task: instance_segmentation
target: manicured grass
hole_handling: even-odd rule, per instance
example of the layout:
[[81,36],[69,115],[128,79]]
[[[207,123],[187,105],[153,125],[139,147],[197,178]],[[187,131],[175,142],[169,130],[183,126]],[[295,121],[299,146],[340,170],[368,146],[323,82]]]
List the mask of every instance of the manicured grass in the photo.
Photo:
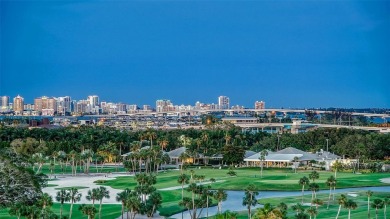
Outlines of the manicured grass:
[[[103,205],[102,206],[102,218],[107,219],[115,219],[121,216],[121,205],[117,204],[105,204]],[[79,219],[83,218],[84,219],[88,217],[84,215],[78,209],[80,205],[78,204],[74,204],[73,208],[72,219]],[[3,219],[16,219],[17,217],[10,216],[8,213],[8,209],[3,209],[1,210],[0,211],[0,218]],[[51,208],[59,217],[60,208],[60,204],[56,203]],[[70,204],[64,204],[63,209],[63,215],[69,215]],[[95,204],[95,206],[98,211],[99,205]],[[99,218],[97,214],[95,218]]]
[[[297,191],[301,189],[298,181],[301,177],[309,175],[311,171],[299,171],[298,173],[294,173],[290,170],[282,169],[265,169],[263,172],[263,178],[260,178],[260,173],[259,168],[248,168],[236,169],[237,176],[231,177],[226,174],[229,171],[226,169],[195,169],[195,174],[206,176],[205,180],[207,181],[211,178],[215,178],[217,180],[225,180],[222,182],[217,182],[212,184],[212,188],[215,189],[221,188],[227,190],[242,190],[250,183],[255,184],[259,190]],[[390,176],[385,173],[355,174],[342,172],[337,174],[337,188],[363,187],[368,186],[390,186],[390,184],[381,183],[379,180]],[[157,177],[156,189],[180,186],[177,182],[178,175],[180,174],[180,171],[174,170],[169,170],[165,173],[159,173]],[[136,186],[136,182],[133,176],[124,176],[105,182],[104,185],[119,189],[129,188],[133,188]],[[325,183],[326,179],[335,173],[324,171],[319,171],[320,177],[316,182],[318,183],[321,189],[328,189]],[[188,170],[184,173],[191,174]]]
[[[337,213],[339,206],[336,199],[340,196],[340,192],[335,195],[335,201],[331,200],[330,205],[328,210],[327,208],[328,194],[318,194],[317,198],[321,199],[324,203],[321,207],[320,205],[318,209],[319,214],[317,216],[318,219],[334,219]],[[352,192],[357,195],[357,197],[353,197],[346,194],[348,199],[351,199],[357,202],[358,208],[351,211],[351,218],[356,219],[367,219],[367,198],[366,193],[362,191],[363,192]],[[259,202],[261,204],[270,203],[275,206],[282,202],[286,203],[289,206],[288,213],[289,218],[294,218],[294,213],[291,206],[301,202],[301,196],[295,196],[297,197],[276,198],[260,199]],[[374,192],[372,197],[369,199],[372,201],[377,198],[382,199],[386,197],[390,197],[390,193],[378,193]],[[339,219],[346,219],[348,215],[348,209],[342,208]],[[310,203],[311,195],[304,195],[304,203]],[[378,218],[383,218],[383,209],[378,210]],[[371,218],[375,218],[375,209],[371,209]],[[306,209],[310,207],[309,206],[304,208]]]
[[[263,174],[263,178],[260,178],[260,173],[259,168],[248,168],[236,169],[237,176],[231,177],[226,174],[229,170],[225,169],[210,169],[205,168],[201,169],[194,169],[196,175],[205,175],[207,182],[211,177],[223,182],[216,182],[211,185],[213,189],[221,188],[227,190],[243,190],[248,184],[252,183],[256,185],[259,190],[277,190],[286,191],[301,190],[301,186],[297,183],[301,177],[310,175],[311,171],[300,171],[296,173],[286,169],[264,169]],[[159,189],[171,187],[178,187],[178,190],[164,191],[160,191],[163,199],[162,207],[159,209],[161,216],[168,216],[179,212],[183,210],[178,204],[181,199],[181,191],[180,184],[176,182],[180,171],[174,170],[166,171],[168,172],[158,174],[156,187]],[[388,177],[390,175],[381,173],[360,174],[344,173],[342,172],[337,174],[337,188],[359,187],[372,186],[383,186],[390,185],[380,182],[380,179]],[[103,185],[119,189],[129,188],[132,189],[137,185],[134,176],[125,176],[119,177],[114,180],[106,181]],[[320,178],[316,181],[320,186],[321,189],[328,189],[324,181],[330,176],[335,174],[331,172],[320,171]],[[247,218],[245,211],[240,217]],[[288,199],[301,200],[298,197]],[[185,196],[190,197],[189,193],[185,192]],[[190,174],[189,169],[184,173]]]

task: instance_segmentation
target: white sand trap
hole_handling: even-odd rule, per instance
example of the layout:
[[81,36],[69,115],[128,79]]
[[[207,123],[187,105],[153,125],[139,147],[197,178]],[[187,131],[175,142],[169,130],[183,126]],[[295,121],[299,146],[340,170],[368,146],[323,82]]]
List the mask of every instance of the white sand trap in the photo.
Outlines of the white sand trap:
[[355,193],[347,193],[347,195],[353,197],[357,197],[359,195]]
[[[49,187],[43,188],[43,192],[47,193],[53,197],[53,201],[55,201],[56,192],[60,191],[55,188],[70,187],[89,187],[87,188],[77,190],[82,194],[81,200],[77,203],[86,204],[92,204],[92,201],[89,201],[85,198],[89,190],[100,187],[102,185],[97,185],[93,182],[97,180],[112,180],[119,176],[131,176],[128,174],[102,174],[98,175],[91,175],[65,176],[57,175],[57,180],[53,181],[49,181],[49,184],[54,184],[58,186],[53,187]],[[116,197],[117,193],[119,193],[124,190],[114,189],[108,186],[105,186],[109,192],[110,198],[108,199],[103,199],[103,204],[121,204],[116,201]],[[97,203],[95,200],[95,204]]]
[[389,183],[390,185],[390,178],[384,178],[380,180],[382,183]]

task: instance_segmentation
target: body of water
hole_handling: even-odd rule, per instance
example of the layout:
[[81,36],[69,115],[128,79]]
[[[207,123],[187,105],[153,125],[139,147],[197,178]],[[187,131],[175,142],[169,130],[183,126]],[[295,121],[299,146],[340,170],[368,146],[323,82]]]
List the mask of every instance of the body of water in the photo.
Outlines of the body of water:
[[[234,211],[243,211],[247,210],[246,206],[242,206],[242,202],[244,195],[244,191],[227,191],[228,196],[226,201],[222,202],[222,212],[227,210]],[[301,191],[260,191],[256,199],[274,198],[279,197],[283,198],[286,197],[297,196],[301,196]],[[390,186],[383,186],[379,187],[366,187],[354,188],[336,189],[336,193],[347,193],[352,192],[365,191],[370,190],[374,192],[390,192]],[[217,214],[217,206],[212,206],[214,207],[210,207],[208,211],[210,216]],[[174,215],[170,216],[170,218],[181,219],[182,217],[182,212]],[[187,210],[183,214],[183,219],[191,219],[191,218]],[[330,192],[327,190],[322,190],[317,192],[317,194],[323,194],[323,193],[327,194]],[[206,208],[201,212],[201,217],[206,217]],[[305,191],[305,195],[311,194],[311,191]],[[262,207],[262,205],[258,205],[254,208]],[[298,198],[297,203],[302,199]]]

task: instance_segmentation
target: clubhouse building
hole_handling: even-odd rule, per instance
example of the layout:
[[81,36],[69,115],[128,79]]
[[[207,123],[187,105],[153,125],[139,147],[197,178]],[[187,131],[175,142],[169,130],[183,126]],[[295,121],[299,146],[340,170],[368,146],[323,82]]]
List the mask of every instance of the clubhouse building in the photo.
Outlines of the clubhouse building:
[[[324,168],[327,170],[329,170],[333,162],[337,160],[341,159],[341,157],[326,151],[321,150],[321,151],[314,153],[307,152],[291,147],[289,147],[276,152],[268,151],[268,156],[265,156],[264,167],[293,167],[298,164],[307,165],[313,161],[317,163],[322,163]],[[261,166],[260,156],[260,152],[243,159],[247,166]]]

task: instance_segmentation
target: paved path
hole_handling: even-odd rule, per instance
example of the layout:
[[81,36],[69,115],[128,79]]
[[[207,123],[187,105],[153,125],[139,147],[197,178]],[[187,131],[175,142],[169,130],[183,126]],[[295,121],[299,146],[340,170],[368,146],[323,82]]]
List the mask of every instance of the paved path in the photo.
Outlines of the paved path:
[[[157,190],[161,191],[168,191],[180,189],[183,187],[181,186],[173,186],[175,187],[171,187],[160,189]],[[203,185],[210,184],[213,182],[208,181],[207,182],[197,183],[197,185]],[[213,183],[216,183],[223,182],[227,180],[218,180]],[[186,184],[188,185],[184,185],[183,188],[186,188],[190,185]]]

